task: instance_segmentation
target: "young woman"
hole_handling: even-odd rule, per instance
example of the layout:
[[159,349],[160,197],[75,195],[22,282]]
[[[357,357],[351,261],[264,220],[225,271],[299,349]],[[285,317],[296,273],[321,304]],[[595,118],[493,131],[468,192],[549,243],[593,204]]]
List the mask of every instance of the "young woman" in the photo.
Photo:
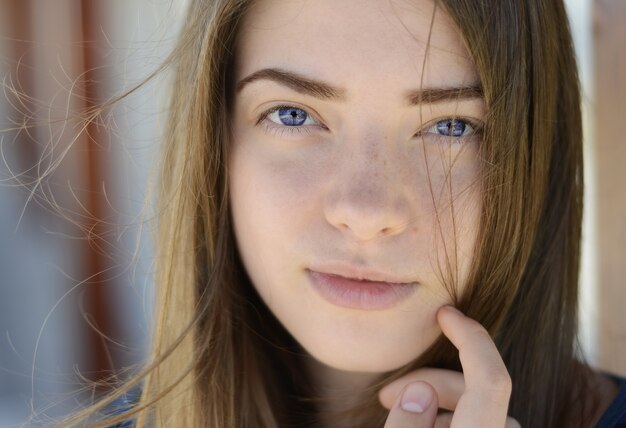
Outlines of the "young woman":
[[158,301],[152,355],[143,372],[89,412],[100,410],[133,388],[141,387],[141,399],[96,426],[131,420],[138,426],[215,427],[563,427],[618,426],[626,420],[626,385],[590,369],[576,358],[576,317],[582,194],[581,125],[576,67],[564,8],[560,1],[388,0],[337,1],[191,0],[187,24],[171,61],[177,66],[163,166],[158,253]]

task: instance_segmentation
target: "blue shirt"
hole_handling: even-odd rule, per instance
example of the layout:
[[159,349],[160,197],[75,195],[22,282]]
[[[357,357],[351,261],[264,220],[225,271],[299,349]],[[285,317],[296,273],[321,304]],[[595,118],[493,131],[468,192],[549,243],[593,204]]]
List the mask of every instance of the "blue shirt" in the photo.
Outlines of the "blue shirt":
[[[626,379],[614,376],[611,377],[619,384],[619,390],[618,394],[612,403],[599,420],[595,428],[626,428]],[[140,392],[138,391],[126,395],[116,402],[112,409],[112,413],[120,413],[127,410],[137,402]],[[110,428],[133,428],[135,424],[131,421],[127,421],[116,425]]]
[[617,396],[598,422],[595,428],[626,428],[626,379],[613,376],[613,379],[619,383],[619,391]]

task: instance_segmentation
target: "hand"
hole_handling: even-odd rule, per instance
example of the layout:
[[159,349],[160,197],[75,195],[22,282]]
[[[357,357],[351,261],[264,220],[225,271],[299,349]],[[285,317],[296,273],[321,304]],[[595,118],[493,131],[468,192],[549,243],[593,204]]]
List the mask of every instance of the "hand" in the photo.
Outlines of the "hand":
[[[417,370],[383,388],[379,394],[380,401],[390,412],[385,424],[385,428],[512,428],[520,428],[519,422],[507,416],[508,407],[512,386],[510,377],[495,345],[486,330],[477,322],[465,316],[457,310],[449,306],[444,306],[437,312],[437,319],[442,331],[458,349],[463,373],[448,370],[425,368]],[[454,412],[437,415],[438,407]]]

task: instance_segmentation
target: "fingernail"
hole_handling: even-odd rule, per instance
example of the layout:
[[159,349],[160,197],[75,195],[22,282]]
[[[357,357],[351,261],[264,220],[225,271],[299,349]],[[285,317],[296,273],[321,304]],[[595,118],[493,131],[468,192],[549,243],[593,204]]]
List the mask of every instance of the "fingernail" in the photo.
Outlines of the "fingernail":
[[401,408],[407,412],[416,413],[423,413],[430,405],[432,401],[432,393],[430,388],[423,383],[419,382],[409,384],[405,389],[401,401]]

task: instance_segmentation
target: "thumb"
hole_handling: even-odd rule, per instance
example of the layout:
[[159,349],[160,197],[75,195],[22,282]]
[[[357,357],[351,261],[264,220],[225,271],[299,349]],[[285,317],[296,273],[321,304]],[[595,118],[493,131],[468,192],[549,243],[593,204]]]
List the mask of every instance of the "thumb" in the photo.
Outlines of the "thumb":
[[434,427],[437,414],[438,405],[437,395],[433,387],[429,383],[419,381],[410,383],[403,389],[401,393],[396,399],[392,407],[385,423],[384,428],[430,428]]

